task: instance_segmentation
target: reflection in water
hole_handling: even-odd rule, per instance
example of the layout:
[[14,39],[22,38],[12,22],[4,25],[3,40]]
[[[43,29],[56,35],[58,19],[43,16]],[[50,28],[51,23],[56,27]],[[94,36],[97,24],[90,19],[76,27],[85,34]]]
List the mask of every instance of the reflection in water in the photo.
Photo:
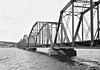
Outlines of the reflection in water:
[[[73,65],[74,67],[74,62],[71,57],[63,56],[64,55],[60,56],[50,56],[46,53],[38,51],[38,52],[35,53],[42,55],[46,57],[52,58],[54,62],[56,59],[58,63],[59,62],[65,64],[67,66],[67,70],[73,70],[72,67]],[[58,68],[58,70],[59,70],[59,69]]]
[[71,57],[63,56],[57,56],[54,58],[59,59],[57,60],[65,63],[67,64],[65,65],[67,65],[69,70],[73,70],[72,67],[73,65],[74,67],[74,62]]

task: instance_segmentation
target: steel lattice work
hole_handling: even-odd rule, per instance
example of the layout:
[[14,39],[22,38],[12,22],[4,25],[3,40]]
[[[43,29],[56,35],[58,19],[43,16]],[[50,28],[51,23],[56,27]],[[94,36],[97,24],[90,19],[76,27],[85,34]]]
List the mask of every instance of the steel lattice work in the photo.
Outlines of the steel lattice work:
[[33,47],[31,46],[38,47],[47,47],[52,46],[50,47],[60,46],[64,47],[65,46],[74,46],[78,45],[85,46],[83,45],[87,46],[100,45],[99,43],[100,41],[100,27],[99,12],[100,12],[99,9],[100,0],[70,0],[66,6],[60,11],[59,21],[57,22],[49,22],[37,21],[33,26],[30,32],[29,36],[27,36],[25,35],[23,39],[19,42],[20,45],[24,44],[24,46],[29,47]]
[[53,44],[54,39],[53,34],[54,36],[56,32],[57,22],[49,22],[37,21],[33,26],[29,35],[28,40],[28,46],[30,47],[34,46],[37,47],[47,47],[52,45],[50,44]]
[[57,38],[58,40],[58,34],[60,31],[60,38],[62,46],[64,44],[66,44],[72,46],[74,46],[78,44],[82,45],[86,45],[91,46],[96,45],[99,41],[100,37],[99,32],[100,28],[99,30],[100,26],[99,17],[99,7],[100,1],[98,0],[70,0],[68,4],[60,11],[60,15],[57,29],[55,39],[54,44],[57,44],[58,43]]

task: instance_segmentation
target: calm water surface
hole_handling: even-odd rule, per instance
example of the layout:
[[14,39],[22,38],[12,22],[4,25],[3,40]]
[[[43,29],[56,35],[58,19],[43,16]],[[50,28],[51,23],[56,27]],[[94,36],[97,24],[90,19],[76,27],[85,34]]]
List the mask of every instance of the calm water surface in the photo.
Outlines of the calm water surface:
[[[68,62],[63,62],[59,61],[56,59],[52,57],[49,57],[48,55],[41,53],[36,53],[32,52],[19,49],[15,48],[0,48],[0,70],[71,70],[74,68],[70,66],[73,66]],[[85,49],[76,49],[78,53],[78,56],[74,58],[90,59],[91,60],[100,62],[100,53],[99,55],[100,51],[99,49],[93,49],[91,50],[87,49],[89,50]],[[46,48],[45,50],[44,48],[44,52],[47,52]],[[37,50],[41,50],[43,49],[39,49]],[[76,70],[78,69],[73,69]]]

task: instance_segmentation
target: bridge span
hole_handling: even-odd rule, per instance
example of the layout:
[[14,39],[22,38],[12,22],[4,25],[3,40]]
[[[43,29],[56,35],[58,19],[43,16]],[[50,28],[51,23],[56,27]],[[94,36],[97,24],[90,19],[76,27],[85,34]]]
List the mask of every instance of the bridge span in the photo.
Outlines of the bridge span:
[[58,22],[53,22],[37,21],[33,26],[31,30],[29,35],[24,35],[23,39],[20,40],[18,44],[18,47],[30,48],[45,47],[50,47],[52,48],[59,47],[61,51],[62,50],[65,52],[64,48],[63,49],[60,48],[62,47],[70,47],[70,49],[71,49],[75,47],[84,47],[82,48],[87,47],[89,48],[94,47],[100,47],[100,22],[99,15],[100,17],[99,11],[100,13],[99,8],[100,0],[70,0],[67,4],[60,12],[60,14]]

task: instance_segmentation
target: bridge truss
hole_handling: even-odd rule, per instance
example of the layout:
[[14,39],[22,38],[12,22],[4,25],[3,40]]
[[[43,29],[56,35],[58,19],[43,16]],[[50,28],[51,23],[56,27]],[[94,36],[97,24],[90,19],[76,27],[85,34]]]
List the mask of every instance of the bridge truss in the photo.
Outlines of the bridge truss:
[[47,47],[52,46],[50,47],[59,46],[69,46],[73,47],[78,46],[93,46],[100,45],[99,42],[100,44],[100,22],[99,15],[100,17],[99,11],[100,13],[99,8],[100,0],[70,0],[66,6],[60,11],[59,21],[57,22],[51,22],[37,21],[33,26],[30,32],[29,36],[27,36],[25,35],[21,41],[20,40],[19,44],[23,44],[27,47]]
[[[62,44],[66,43],[67,45],[70,44],[70,46],[74,46],[78,44],[79,45],[84,45],[91,46],[99,44],[100,34],[99,36],[100,28],[99,13],[100,12],[99,9],[100,0],[89,0],[91,1],[87,0],[70,0],[66,6],[60,11],[60,15],[57,29],[54,43],[55,45],[57,42],[58,32],[61,32],[61,37],[60,35],[61,40],[61,44]],[[65,39],[66,37],[66,41]]]
[[[52,45],[53,43],[54,38],[53,35],[55,35],[57,26],[57,22],[49,22],[37,21],[33,26],[29,35],[28,40],[28,46],[30,46],[31,47],[33,43],[36,47],[47,47]],[[34,41],[32,41],[33,38]]]

